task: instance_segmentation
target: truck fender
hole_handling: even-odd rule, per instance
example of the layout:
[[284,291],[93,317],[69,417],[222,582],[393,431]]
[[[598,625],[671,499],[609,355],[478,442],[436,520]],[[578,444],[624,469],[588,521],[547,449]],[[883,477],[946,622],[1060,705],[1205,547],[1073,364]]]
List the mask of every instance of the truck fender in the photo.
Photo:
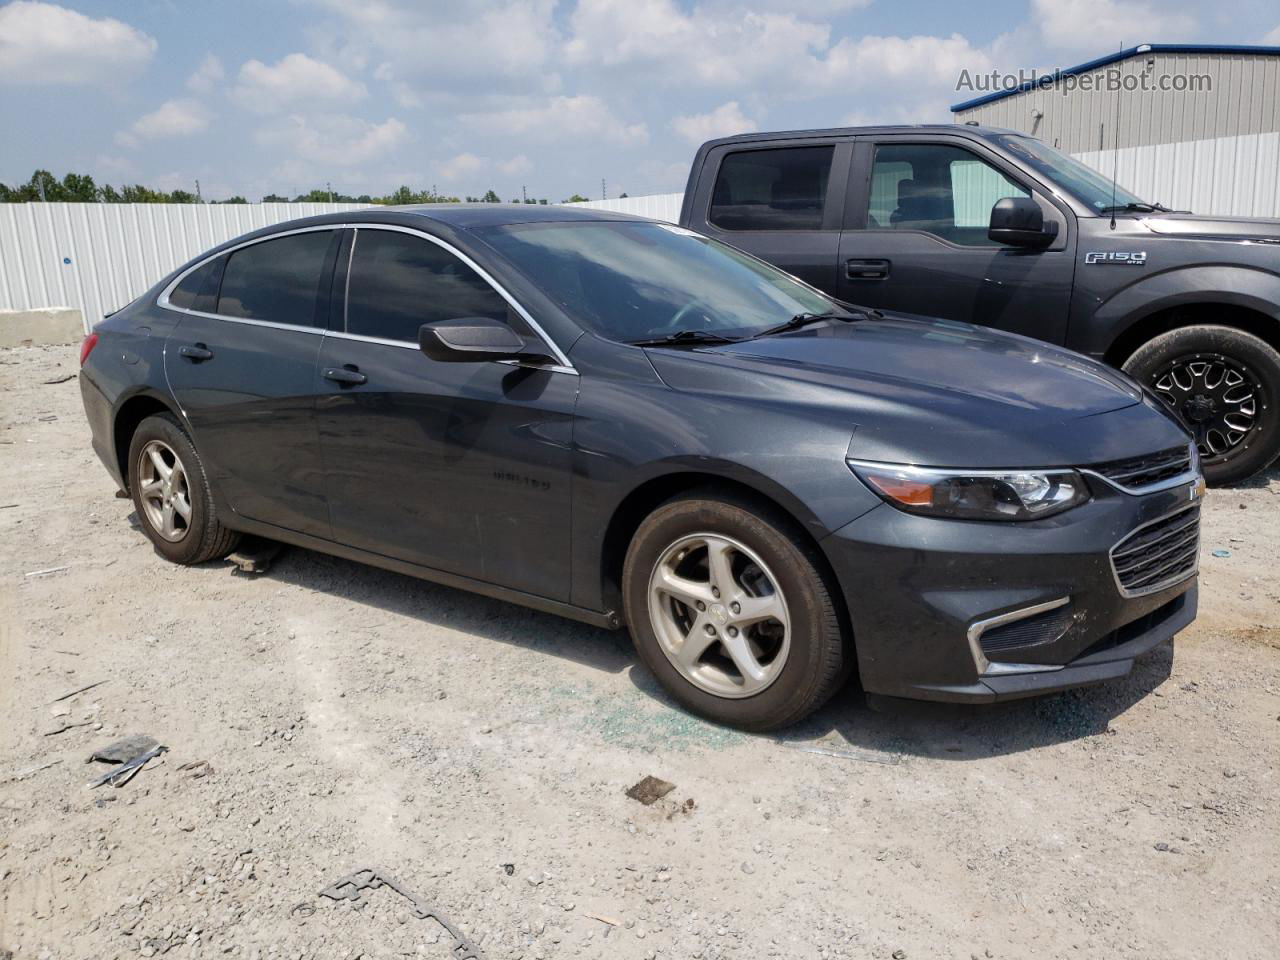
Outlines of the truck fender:
[[1222,265],[1199,265],[1173,269],[1142,278],[1117,292],[1097,308],[1089,325],[1097,341],[1088,343],[1084,351],[1094,355],[1106,355],[1114,344],[1125,339],[1126,333],[1147,317],[1181,306],[1216,304],[1235,306],[1263,315],[1280,324],[1280,275],[1257,268]]

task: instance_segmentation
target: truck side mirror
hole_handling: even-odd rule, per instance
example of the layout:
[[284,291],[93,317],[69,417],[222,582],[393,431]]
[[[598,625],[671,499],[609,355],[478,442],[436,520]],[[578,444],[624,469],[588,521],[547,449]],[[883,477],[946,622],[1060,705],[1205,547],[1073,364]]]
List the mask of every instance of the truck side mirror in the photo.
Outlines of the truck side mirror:
[[1042,248],[1051,244],[1057,235],[1057,224],[1051,222],[1046,226],[1041,208],[1032,197],[1006,197],[997,201],[991,210],[988,235],[989,239],[1000,244],[1029,248]]

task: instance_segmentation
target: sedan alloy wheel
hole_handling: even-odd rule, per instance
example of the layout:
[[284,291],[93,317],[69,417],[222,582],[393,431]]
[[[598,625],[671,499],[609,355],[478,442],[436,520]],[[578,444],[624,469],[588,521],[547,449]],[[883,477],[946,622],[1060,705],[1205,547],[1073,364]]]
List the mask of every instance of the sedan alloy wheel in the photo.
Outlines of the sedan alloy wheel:
[[790,620],[786,601],[773,574],[757,554],[741,542],[727,535],[700,533],[678,539],[663,552],[653,570],[649,587],[649,614],[663,652],[680,674],[700,689],[719,697],[746,697],[760,693],[776,680],[786,665],[790,644]]

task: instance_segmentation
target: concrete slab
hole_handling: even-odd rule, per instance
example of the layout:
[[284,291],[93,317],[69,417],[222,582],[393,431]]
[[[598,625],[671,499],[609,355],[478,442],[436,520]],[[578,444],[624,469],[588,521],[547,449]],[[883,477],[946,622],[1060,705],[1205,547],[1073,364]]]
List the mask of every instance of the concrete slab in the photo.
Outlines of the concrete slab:
[[77,309],[65,307],[53,307],[27,310],[0,310],[0,347],[70,344],[77,342],[85,336],[81,312]]

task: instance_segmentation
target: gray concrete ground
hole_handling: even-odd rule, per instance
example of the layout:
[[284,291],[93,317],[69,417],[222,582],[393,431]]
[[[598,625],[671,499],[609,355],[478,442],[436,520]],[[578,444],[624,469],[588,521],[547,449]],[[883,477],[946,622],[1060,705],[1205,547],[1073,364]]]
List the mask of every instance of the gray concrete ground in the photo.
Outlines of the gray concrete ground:
[[[876,714],[850,689],[808,723],[779,737],[748,736],[705,724],[674,709],[635,661],[626,637],[306,551],[287,550],[266,576],[244,576],[223,563],[185,570],[159,560],[91,452],[76,382],[46,383],[75,372],[75,348],[0,350],[0,885],[0,958],[197,957],[451,957],[452,939],[388,888],[365,891],[355,903],[318,898],[318,891],[358,867],[375,864],[437,908],[490,958],[1272,958],[1280,941],[1280,592],[1274,570],[1280,539],[1280,471],[1208,498],[1201,619],[1176,642],[1149,655],[1123,683],[990,709],[924,708]],[[170,749],[125,786],[88,789],[90,751],[131,733],[151,733]],[[648,773],[676,784],[672,793],[646,808],[624,791]]]

